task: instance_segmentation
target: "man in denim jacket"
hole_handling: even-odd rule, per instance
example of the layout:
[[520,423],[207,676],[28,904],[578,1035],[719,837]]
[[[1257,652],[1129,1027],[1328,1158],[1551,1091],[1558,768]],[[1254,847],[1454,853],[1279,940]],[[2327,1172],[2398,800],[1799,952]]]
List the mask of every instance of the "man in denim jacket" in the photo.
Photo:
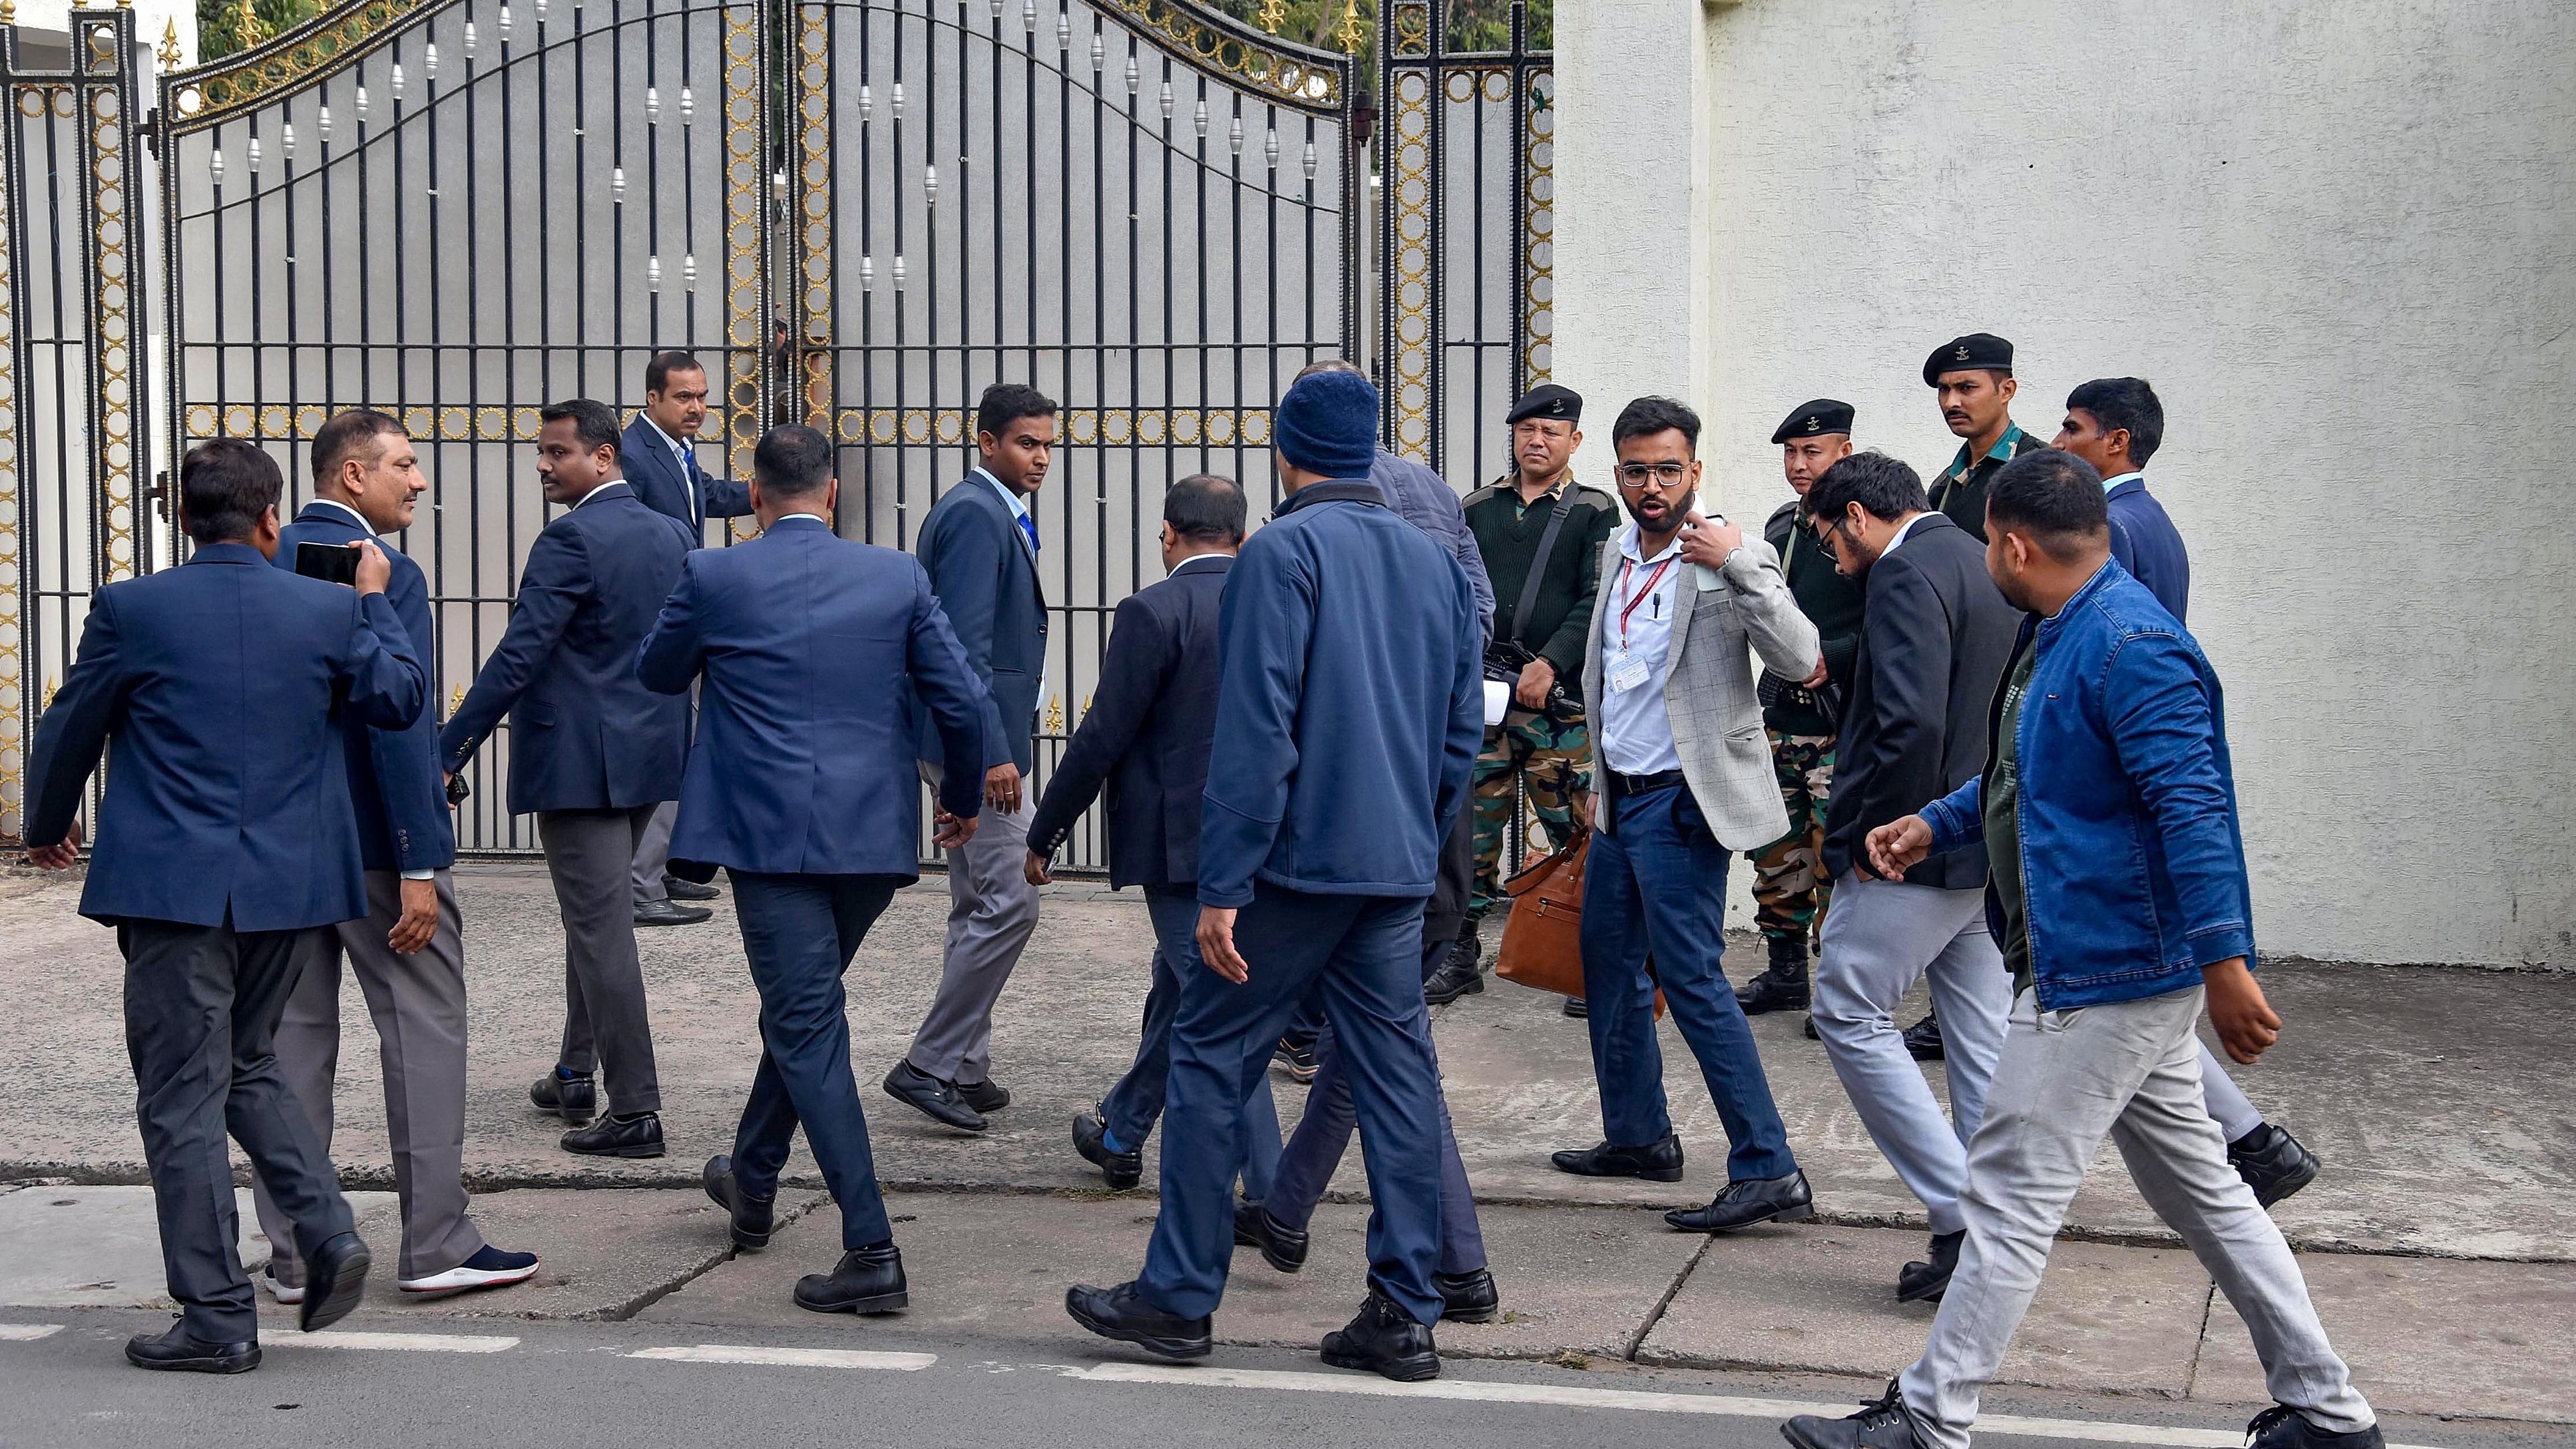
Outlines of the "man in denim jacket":
[[2225,1140],[2204,1106],[2195,1024],[2204,1003],[2224,1047],[2247,1063],[2276,1041],[2281,1024],[2251,976],[2250,902],[2216,675],[2186,630],[2110,556],[2106,503],[2097,472],[2075,455],[2050,448],[2016,458],[1993,478],[1987,502],[1988,570],[2007,599],[2028,613],[1990,717],[1989,766],[1955,792],[1868,835],[1872,865],[1891,879],[1928,856],[1983,842],[1993,865],[1986,905],[2017,994],[1960,1201],[1968,1238],[1924,1352],[1877,1403],[1850,1419],[1793,1418],[1784,1433],[1803,1449],[1962,1449],[1988,1383],[2038,1286],[2055,1233],[2103,1136],[2113,1137],[2143,1197],[2182,1236],[2248,1325],[2276,1402],[2249,1426],[2253,1449],[2376,1449],[2382,1434],[2326,1336],[2283,1236],[2227,1161]]

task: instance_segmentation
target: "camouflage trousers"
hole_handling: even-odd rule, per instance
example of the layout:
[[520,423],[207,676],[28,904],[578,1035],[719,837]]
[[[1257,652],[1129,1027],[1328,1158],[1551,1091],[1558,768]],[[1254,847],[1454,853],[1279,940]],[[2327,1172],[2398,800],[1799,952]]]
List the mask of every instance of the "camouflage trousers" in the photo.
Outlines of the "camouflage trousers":
[[1833,771],[1834,738],[1787,734],[1767,729],[1777,778],[1791,824],[1785,836],[1746,855],[1754,869],[1752,888],[1756,903],[1756,922],[1766,941],[1811,944],[1830,894],[1831,882],[1824,877],[1821,856]]
[[1513,826],[1515,776],[1525,781],[1530,808],[1539,820],[1550,851],[1568,841],[1590,785],[1588,729],[1582,715],[1565,720],[1514,707],[1501,725],[1489,729],[1473,771],[1475,880],[1469,907],[1469,921],[1480,920],[1493,910],[1509,911],[1509,901],[1501,886],[1501,867],[1507,833]]

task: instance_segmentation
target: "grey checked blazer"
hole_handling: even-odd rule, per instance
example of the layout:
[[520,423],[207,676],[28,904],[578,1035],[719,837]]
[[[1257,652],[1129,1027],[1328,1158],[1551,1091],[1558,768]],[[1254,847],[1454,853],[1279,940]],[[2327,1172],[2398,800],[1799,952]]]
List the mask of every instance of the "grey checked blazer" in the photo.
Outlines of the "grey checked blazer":
[[[1687,564],[1694,587],[1694,606],[1675,620],[1663,693],[1685,780],[1720,844],[1731,851],[1757,849],[1782,837],[1789,826],[1762,717],[1751,653],[1775,674],[1800,680],[1812,673],[1820,656],[1818,631],[1796,606],[1772,547],[1751,531],[1721,571]],[[1584,699],[1602,701],[1603,639],[1619,564],[1622,527],[1605,543],[1584,665]],[[1602,806],[1598,739],[1605,713],[1596,706],[1592,713],[1595,824]]]

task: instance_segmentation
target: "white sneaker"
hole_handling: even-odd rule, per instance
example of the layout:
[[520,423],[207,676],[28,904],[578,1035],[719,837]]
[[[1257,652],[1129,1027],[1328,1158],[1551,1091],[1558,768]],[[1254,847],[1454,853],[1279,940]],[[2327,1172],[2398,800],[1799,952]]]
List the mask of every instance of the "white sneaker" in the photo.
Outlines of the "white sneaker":
[[465,1262],[443,1272],[423,1277],[398,1280],[400,1290],[407,1293],[440,1293],[507,1286],[526,1281],[539,1272],[540,1260],[535,1254],[509,1252],[486,1245]]
[[273,1268],[262,1273],[262,1281],[273,1300],[282,1305],[300,1305],[306,1295],[303,1286],[286,1284],[277,1277]]

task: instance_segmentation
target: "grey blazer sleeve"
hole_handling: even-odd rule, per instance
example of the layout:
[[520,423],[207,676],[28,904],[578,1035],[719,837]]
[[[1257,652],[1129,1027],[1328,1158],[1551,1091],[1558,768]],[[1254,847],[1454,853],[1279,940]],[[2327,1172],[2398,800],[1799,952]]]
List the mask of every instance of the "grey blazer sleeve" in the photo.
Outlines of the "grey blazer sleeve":
[[1741,548],[1728,557],[1721,574],[1737,597],[1740,613],[1756,654],[1769,672],[1796,681],[1811,675],[1821,657],[1818,631],[1798,608],[1782,572],[1776,552],[1762,539],[1748,536]]

